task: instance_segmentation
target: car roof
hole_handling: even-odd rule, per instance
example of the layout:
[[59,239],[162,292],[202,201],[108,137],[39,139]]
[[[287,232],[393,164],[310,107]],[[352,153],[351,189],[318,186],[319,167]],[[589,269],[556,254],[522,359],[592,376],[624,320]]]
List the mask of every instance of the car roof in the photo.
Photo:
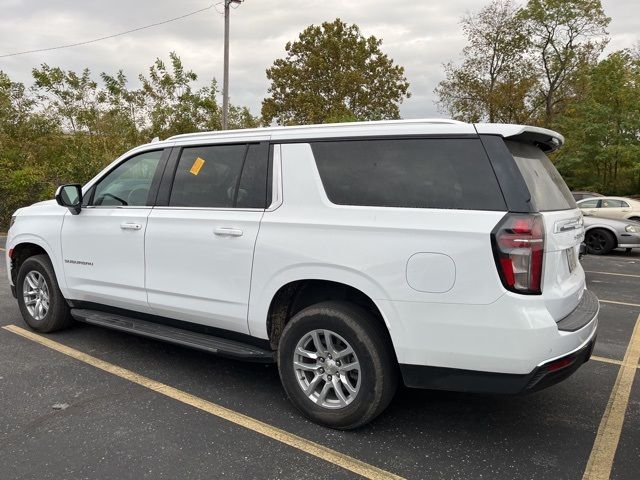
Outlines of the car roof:
[[[591,200],[600,200],[604,201],[609,200],[618,200],[636,204],[640,203],[639,201],[631,198],[626,197],[612,196],[597,196],[599,197],[594,197],[581,199],[576,202],[580,203]],[[576,193],[578,192],[573,192]]]
[[605,200],[609,199],[614,200],[619,200],[636,203],[639,201],[627,197],[613,196],[605,196],[603,197],[597,197],[601,200]]
[[263,127],[259,128],[192,133],[173,136],[153,145],[160,147],[166,144],[185,145],[203,143],[219,143],[233,141],[287,141],[374,136],[431,135],[435,134],[450,135],[466,135],[489,134],[498,135],[512,139],[535,142],[547,151],[555,150],[564,143],[564,137],[557,132],[537,127],[521,125],[483,123],[473,124],[447,119],[412,119],[408,120],[394,120],[296,126]]

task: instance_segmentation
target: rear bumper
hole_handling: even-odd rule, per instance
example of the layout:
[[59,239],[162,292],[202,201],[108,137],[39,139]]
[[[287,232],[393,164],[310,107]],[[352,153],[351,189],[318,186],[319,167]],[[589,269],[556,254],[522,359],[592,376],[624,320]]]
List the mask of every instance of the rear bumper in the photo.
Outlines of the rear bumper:
[[564,356],[543,363],[527,374],[514,374],[487,372],[451,368],[401,364],[400,366],[404,381],[408,387],[430,389],[480,393],[503,394],[519,394],[537,391],[555,384],[569,377],[584,363],[590,359],[596,339],[595,335],[579,349]]
[[594,319],[594,317],[599,313],[599,301],[595,294],[588,290],[585,290],[580,301],[576,308],[566,316],[557,322],[558,330],[566,332],[573,332],[581,329]]

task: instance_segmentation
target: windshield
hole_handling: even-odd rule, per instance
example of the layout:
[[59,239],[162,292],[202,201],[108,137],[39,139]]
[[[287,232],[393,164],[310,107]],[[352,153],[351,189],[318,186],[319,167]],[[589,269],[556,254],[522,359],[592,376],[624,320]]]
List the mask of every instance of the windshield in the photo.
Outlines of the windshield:
[[538,211],[552,211],[573,209],[577,208],[574,198],[562,177],[550,160],[541,149],[531,144],[512,141],[506,141],[507,146],[513,156],[531,194],[533,204]]

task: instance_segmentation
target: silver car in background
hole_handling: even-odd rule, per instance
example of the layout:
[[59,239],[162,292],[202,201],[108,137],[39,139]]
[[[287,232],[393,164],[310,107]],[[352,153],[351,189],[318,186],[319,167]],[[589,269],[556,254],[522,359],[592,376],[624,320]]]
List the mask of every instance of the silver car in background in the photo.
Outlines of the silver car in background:
[[591,216],[584,216],[585,238],[588,253],[598,255],[606,254],[617,248],[624,248],[628,253],[634,248],[640,248],[640,223],[627,220],[620,220]]

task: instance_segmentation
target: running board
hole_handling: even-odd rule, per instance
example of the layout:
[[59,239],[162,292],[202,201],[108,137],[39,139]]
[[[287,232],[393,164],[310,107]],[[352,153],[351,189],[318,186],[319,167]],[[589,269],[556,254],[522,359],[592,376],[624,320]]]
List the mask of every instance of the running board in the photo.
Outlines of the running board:
[[83,309],[72,309],[71,314],[76,320],[86,323],[126,332],[211,353],[230,358],[248,361],[267,363],[275,363],[275,353],[249,344],[183,329],[125,316],[93,310]]

